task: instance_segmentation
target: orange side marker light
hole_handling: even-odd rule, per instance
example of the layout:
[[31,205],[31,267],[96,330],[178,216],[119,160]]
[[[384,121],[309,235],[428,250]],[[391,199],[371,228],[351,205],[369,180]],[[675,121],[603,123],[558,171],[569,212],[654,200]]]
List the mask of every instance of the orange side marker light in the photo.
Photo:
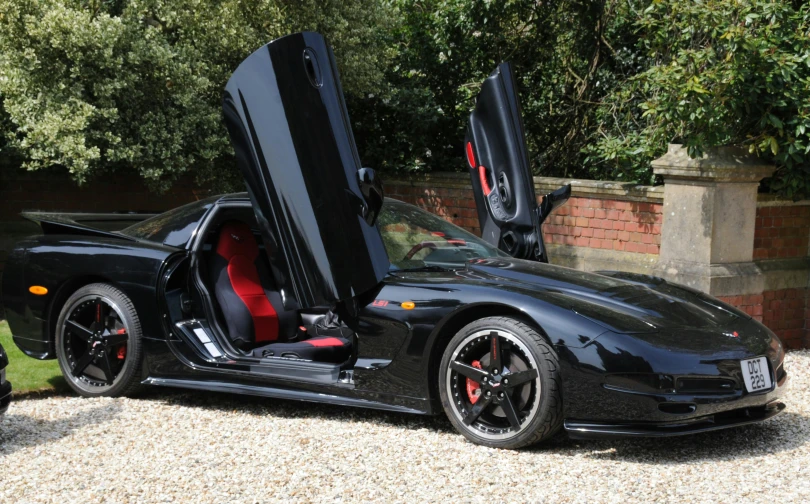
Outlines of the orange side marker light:
[[32,285],[34,286],[29,287],[29,292],[36,295],[45,295],[48,293],[48,289],[45,287],[36,285]]
[[406,301],[401,303],[401,307],[406,310],[411,310],[415,308],[415,303],[411,301]]

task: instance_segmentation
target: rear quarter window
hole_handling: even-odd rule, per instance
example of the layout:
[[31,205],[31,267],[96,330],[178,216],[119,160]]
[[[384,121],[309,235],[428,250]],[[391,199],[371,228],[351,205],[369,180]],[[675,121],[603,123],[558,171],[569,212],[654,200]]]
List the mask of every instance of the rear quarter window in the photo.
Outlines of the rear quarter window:
[[122,234],[140,239],[180,248],[185,247],[198,226],[203,216],[220,197],[216,196],[211,198],[190,203],[155,216],[121,230]]

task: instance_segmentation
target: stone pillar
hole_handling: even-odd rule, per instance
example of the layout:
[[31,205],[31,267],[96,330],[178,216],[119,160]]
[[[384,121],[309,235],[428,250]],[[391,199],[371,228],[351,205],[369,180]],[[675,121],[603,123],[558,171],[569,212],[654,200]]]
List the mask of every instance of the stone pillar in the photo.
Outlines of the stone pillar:
[[664,177],[663,224],[659,262],[655,269],[657,275],[692,287],[716,296],[762,292],[763,277],[757,265],[752,262],[758,186],[760,181],[773,173],[774,168],[742,148],[726,147],[710,149],[702,157],[693,159],[688,156],[686,148],[678,144],[671,144],[665,155],[652,162],[654,173]]

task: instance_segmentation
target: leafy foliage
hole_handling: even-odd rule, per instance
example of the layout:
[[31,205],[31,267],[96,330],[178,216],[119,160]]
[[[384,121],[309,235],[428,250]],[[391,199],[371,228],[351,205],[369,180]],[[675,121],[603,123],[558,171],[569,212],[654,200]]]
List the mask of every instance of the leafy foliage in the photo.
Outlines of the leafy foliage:
[[79,182],[94,173],[121,167],[135,168],[153,185],[164,188],[182,173],[193,171],[200,181],[216,180],[221,188],[240,186],[232,162],[232,156],[221,117],[220,95],[230,73],[249,53],[268,41],[287,33],[307,29],[320,31],[328,37],[340,60],[347,90],[376,90],[380,85],[385,55],[381,42],[389,20],[385,6],[373,0],[361,0],[345,4],[341,2],[263,0],[244,2],[237,0],[133,0],[129,1],[75,0],[0,0],[0,95],[13,128],[5,128],[10,146],[25,155],[24,167],[31,170],[56,165],[66,167]]
[[540,2],[533,0],[508,0],[499,2],[460,0],[395,0],[400,23],[390,38],[395,54],[386,74],[387,87],[381,94],[350,102],[358,142],[365,161],[374,166],[403,171],[458,170],[464,167],[462,145],[468,116],[481,83],[500,61],[510,60],[513,64],[521,95],[530,153],[536,172],[573,176],[586,175],[579,150],[584,146],[593,115],[592,101],[597,100],[612,83],[617,72],[605,36],[608,18],[613,14],[599,2],[571,0]]
[[462,145],[467,118],[481,82],[499,61],[512,60],[518,81],[532,165],[538,174],[652,182],[650,161],[664,152],[669,142],[684,143],[693,156],[716,145],[743,145],[780,167],[770,187],[796,197],[810,195],[810,6],[798,0],[557,0],[549,3],[530,0],[356,0],[349,2],[299,0],[0,0],[0,122],[10,151],[22,154],[27,169],[64,165],[79,180],[117,168],[135,169],[157,186],[165,187],[183,173],[192,172],[202,181],[215,181],[220,189],[240,186],[222,122],[219,99],[230,72],[248,53],[274,37],[306,28],[323,32],[335,47],[359,150],[366,165],[391,172],[464,170]]
[[663,153],[668,142],[683,143],[692,157],[700,155],[706,148],[723,145],[745,145],[753,152],[776,163],[780,170],[771,187],[795,197],[810,194],[810,6],[781,1],[757,0],[709,0],[692,2],[657,0],[651,3],[626,2],[626,17],[632,19],[639,37],[638,48],[643,56],[644,69],[617,85],[598,107],[595,140],[586,150],[593,175],[650,181],[649,161]]

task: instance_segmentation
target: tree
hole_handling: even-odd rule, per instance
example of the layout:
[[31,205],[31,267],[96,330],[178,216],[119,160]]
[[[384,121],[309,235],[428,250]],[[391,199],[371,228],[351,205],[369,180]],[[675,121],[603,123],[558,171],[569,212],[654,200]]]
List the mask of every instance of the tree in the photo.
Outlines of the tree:
[[463,141],[467,119],[481,82],[499,61],[510,60],[515,67],[531,161],[536,174],[652,182],[650,163],[671,142],[685,143],[693,156],[714,145],[745,145],[780,168],[770,187],[796,197],[810,195],[810,8],[802,1],[742,0],[552,0],[355,0],[350,2],[303,0],[0,0],[0,126],[7,134],[8,147],[23,156],[26,169],[63,165],[79,180],[119,168],[135,169],[156,186],[165,187],[181,174],[193,171],[199,181],[216,181],[220,190],[241,186],[221,119],[220,95],[230,73],[245,56],[270,39],[306,28],[323,32],[335,47],[357,144],[364,164],[389,172],[447,171],[464,170]]
[[810,196],[810,21],[810,6],[804,3],[763,0],[719,0],[692,2],[657,0],[651,3],[627,1],[625,14],[634,24],[639,37],[636,49],[644,56],[640,70],[618,84],[600,104],[592,144],[586,148],[593,175],[650,181],[652,176],[649,161],[663,153],[670,142],[685,144],[691,156],[698,156],[707,148],[723,145],[740,145],[777,164],[778,172],[770,187],[795,197]]
[[307,29],[322,32],[334,47],[341,69],[344,86],[348,94],[376,92],[381,86],[386,53],[383,43],[391,18],[386,5],[373,0],[341,2],[310,0],[260,0],[249,2],[234,0],[0,0],[0,98],[12,127],[5,129],[9,147],[23,155],[25,168],[32,170],[54,166],[66,167],[79,183],[92,176],[123,168],[136,170],[155,187],[164,188],[183,173],[193,172],[199,181],[213,183],[223,190],[241,186],[221,117],[221,93],[231,72],[243,58],[268,41],[288,33]]
[[381,93],[350,101],[359,146],[366,162],[384,169],[409,172],[436,170],[452,171],[464,169],[463,142],[467,120],[481,83],[499,62],[508,60],[513,63],[522,101],[524,121],[532,164],[537,174],[577,176],[587,175],[580,152],[593,125],[594,103],[610,88],[620,68],[605,37],[614,13],[604,2],[591,0],[561,0],[550,2],[531,0],[508,0],[497,2],[462,0],[395,0],[400,22],[392,36],[393,63],[386,71],[386,88]]

